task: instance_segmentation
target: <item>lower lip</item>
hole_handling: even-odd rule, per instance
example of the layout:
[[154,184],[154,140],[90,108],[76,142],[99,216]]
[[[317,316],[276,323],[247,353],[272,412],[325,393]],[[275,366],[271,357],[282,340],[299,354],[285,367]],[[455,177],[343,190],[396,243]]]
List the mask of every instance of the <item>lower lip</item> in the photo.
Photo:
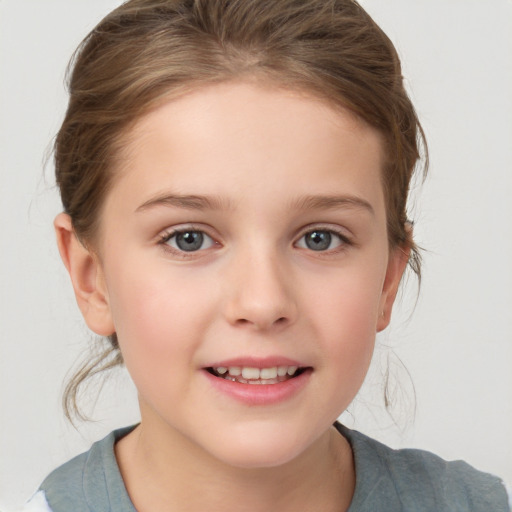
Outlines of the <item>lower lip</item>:
[[214,389],[242,403],[253,406],[271,405],[287,401],[299,393],[306,385],[309,380],[312,370],[308,369],[298,376],[276,384],[249,384],[239,383],[215,376],[206,370],[202,370]]

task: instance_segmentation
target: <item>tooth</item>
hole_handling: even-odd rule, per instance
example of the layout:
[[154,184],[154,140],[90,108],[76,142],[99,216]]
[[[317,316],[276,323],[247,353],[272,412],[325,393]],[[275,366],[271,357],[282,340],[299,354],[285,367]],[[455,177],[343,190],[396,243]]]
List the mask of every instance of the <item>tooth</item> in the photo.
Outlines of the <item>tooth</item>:
[[289,366],[287,370],[288,375],[292,376],[297,370],[299,368],[296,366]]
[[287,375],[288,366],[279,366],[277,369],[277,375],[281,377]]
[[229,375],[234,376],[238,376],[242,374],[242,371],[240,367],[229,367]]
[[252,380],[248,382],[249,384],[256,385],[262,385],[262,382],[258,380]]
[[257,368],[244,367],[242,370],[242,375],[244,379],[259,379],[260,377],[260,370]]
[[216,372],[222,375],[226,373],[229,370],[225,367],[218,367],[217,369],[216,367]]
[[260,370],[260,378],[263,379],[275,379],[277,376],[277,367],[272,367],[274,368],[265,368]]

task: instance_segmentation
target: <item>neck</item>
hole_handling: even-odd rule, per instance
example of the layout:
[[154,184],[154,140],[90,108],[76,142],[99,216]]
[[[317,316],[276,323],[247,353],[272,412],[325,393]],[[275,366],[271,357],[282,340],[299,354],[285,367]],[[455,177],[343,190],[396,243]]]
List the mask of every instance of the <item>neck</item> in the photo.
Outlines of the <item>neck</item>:
[[230,466],[205,453],[188,439],[178,436],[174,439],[146,426],[142,424],[116,445],[116,455],[127,490],[138,512],[162,512],[170,510],[186,510],[191,512],[209,510],[222,510],[226,512],[265,512],[269,510],[292,511],[343,511],[348,509],[355,486],[355,474],[351,449],[347,441],[332,427],[303,453],[291,461],[275,467],[265,468],[242,468]]

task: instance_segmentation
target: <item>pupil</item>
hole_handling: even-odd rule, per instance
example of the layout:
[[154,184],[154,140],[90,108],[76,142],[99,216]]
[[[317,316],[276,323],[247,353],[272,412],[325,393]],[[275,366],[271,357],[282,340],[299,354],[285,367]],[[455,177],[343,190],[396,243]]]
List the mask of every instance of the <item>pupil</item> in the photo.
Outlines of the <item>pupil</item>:
[[319,251],[328,249],[331,243],[331,238],[332,238],[330,233],[326,231],[313,231],[306,236],[306,244],[308,248],[312,250]]
[[189,232],[179,233],[176,238],[176,243],[179,248],[184,251],[194,251],[200,249],[203,243],[203,233],[191,231],[193,232]]

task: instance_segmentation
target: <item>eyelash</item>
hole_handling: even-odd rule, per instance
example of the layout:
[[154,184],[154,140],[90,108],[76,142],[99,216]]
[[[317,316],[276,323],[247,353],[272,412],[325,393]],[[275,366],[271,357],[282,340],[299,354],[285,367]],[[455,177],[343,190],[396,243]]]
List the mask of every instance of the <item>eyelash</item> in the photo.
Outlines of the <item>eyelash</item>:
[[312,234],[316,232],[321,233],[328,233],[332,238],[333,234],[339,241],[339,245],[333,249],[331,249],[316,251],[308,247],[302,247],[305,249],[310,251],[314,253],[319,253],[327,256],[328,255],[335,254],[341,252],[345,250],[349,247],[354,245],[354,242],[345,233],[335,229],[331,227],[319,226],[315,226],[308,229],[302,233],[295,244],[296,245],[303,239],[307,236]]
[[177,255],[183,258],[188,258],[193,257],[195,253],[199,252],[206,249],[201,249],[194,251],[187,251],[172,247],[169,244],[170,241],[181,234],[190,233],[199,233],[204,236],[208,237],[212,241],[212,245],[219,245],[205,230],[198,227],[190,226],[185,228],[179,229],[174,229],[170,231],[163,233],[158,240],[158,244],[162,246],[164,250],[165,250],[175,255]]
[[[212,238],[205,230],[198,227],[191,226],[181,229],[174,229],[164,233],[159,237],[158,244],[162,246],[167,251],[184,258],[189,258],[194,257],[195,253],[203,251],[215,245],[221,245]],[[333,249],[321,250],[316,251],[308,247],[299,247],[311,252],[327,255],[341,252],[349,247],[354,245],[354,242],[344,233],[330,227],[318,226],[314,226],[302,232],[294,245],[295,247],[303,238],[316,232],[329,234],[330,236],[334,235],[339,241],[339,246]],[[212,242],[211,246],[205,249],[201,249],[190,251],[182,250],[169,245],[169,241],[178,236],[186,233],[198,233],[209,238]]]

